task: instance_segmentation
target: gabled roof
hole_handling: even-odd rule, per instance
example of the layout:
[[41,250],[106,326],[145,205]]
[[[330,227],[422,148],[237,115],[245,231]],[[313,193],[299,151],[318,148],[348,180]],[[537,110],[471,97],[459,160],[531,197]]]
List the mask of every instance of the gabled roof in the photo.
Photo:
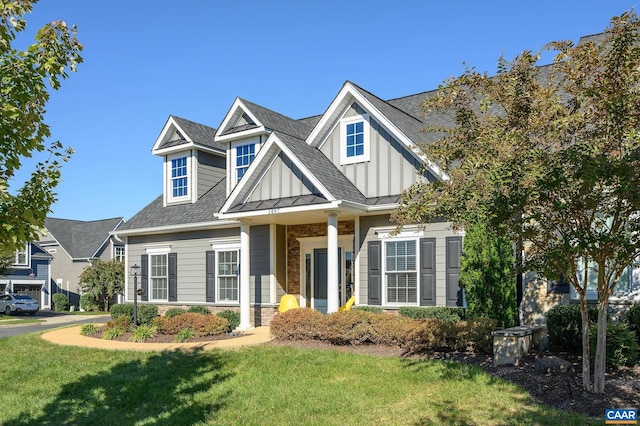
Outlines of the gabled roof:
[[214,140],[216,129],[196,122],[172,115],[170,115],[152,149],[154,153],[161,154],[170,151],[179,150],[191,147],[198,147],[217,152],[222,154],[226,153],[226,146],[217,142]]
[[117,229],[125,220],[121,217],[91,221],[85,221],[65,219],[51,218],[47,217],[45,221],[45,226],[48,231],[55,239],[73,259],[87,259],[95,257],[98,252],[108,240],[111,232]]
[[144,208],[124,224],[116,230],[118,235],[125,235],[129,233],[133,230],[147,230],[158,229],[183,225],[191,225],[201,223],[207,223],[211,224],[220,221],[214,217],[214,213],[219,211],[226,198],[226,179],[222,179],[221,181],[208,191],[194,203],[191,203],[163,206],[163,196],[161,195]]

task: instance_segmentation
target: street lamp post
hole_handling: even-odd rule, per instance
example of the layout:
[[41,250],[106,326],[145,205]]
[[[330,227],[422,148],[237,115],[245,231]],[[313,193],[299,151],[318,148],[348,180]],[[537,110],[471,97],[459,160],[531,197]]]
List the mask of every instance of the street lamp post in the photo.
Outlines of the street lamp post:
[[131,268],[131,275],[133,276],[134,282],[134,294],[133,315],[133,319],[134,327],[137,327],[137,298],[138,294],[137,279],[140,268],[141,267],[136,264],[134,264]]

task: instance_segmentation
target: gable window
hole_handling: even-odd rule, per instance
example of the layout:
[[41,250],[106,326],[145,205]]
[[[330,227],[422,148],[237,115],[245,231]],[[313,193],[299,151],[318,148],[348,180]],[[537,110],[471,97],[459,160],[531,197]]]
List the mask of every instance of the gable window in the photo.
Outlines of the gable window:
[[185,156],[183,157],[175,158],[171,160],[171,183],[172,197],[175,198],[185,197],[188,196],[188,187],[187,164],[187,157]]
[[255,156],[255,144],[249,144],[236,147],[236,180],[239,181],[245,173]]
[[405,240],[403,241],[389,241],[385,243],[385,261],[386,297],[387,303],[392,304],[417,303],[417,264],[416,260],[417,254],[416,245],[416,240]]
[[223,251],[217,251],[217,300],[220,302],[239,302],[238,292],[239,294],[238,283],[238,256],[239,250],[229,250]]
[[368,115],[357,115],[359,116],[350,117],[342,119],[340,123],[340,156],[341,164],[349,164],[369,161],[369,119]]
[[167,254],[152,254],[150,257],[150,273],[149,275],[151,287],[151,300],[162,300],[166,301],[168,298],[168,279]]
[[14,265],[16,266],[20,266],[24,267],[29,266],[29,244],[26,244],[25,246],[20,249],[16,250],[15,254],[15,258]]
[[114,259],[121,262],[124,262],[125,258],[125,247],[121,246],[115,246],[114,251]]

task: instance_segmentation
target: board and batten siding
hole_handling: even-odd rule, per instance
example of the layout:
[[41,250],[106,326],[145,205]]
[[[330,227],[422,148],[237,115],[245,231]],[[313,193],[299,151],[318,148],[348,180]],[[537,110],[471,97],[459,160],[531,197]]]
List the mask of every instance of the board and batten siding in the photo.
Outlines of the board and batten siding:
[[287,156],[280,152],[249,197],[247,201],[258,201],[305,195],[320,193],[313,185],[292,162]]
[[[451,229],[451,222],[437,222],[425,225],[422,238],[435,238],[435,280],[436,306],[447,306],[447,272],[446,251],[447,237],[459,236],[459,234]],[[362,304],[366,305],[368,302],[368,267],[369,263],[368,256],[368,241],[379,241],[376,231],[379,228],[387,228],[396,224],[389,221],[389,215],[379,215],[377,216],[364,216],[360,218],[360,240],[358,244],[360,272],[359,273],[359,297],[358,304]],[[385,282],[384,275],[381,282]]]
[[226,160],[224,156],[198,151],[197,154],[197,184],[198,198],[200,197],[226,177]]
[[[369,133],[370,155],[370,160],[366,162],[342,165],[340,163],[341,134],[340,125],[336,126],[322,145],[320,149],[351,182],[367,197],[376,197],[400,194],[411,185],[425,178],[420,175],[421,163],[401,143],[397,141],[377,123],[373,117],[369,116],[370,129]],[[345,117],[349,117],[364,113],[361,108],[352,106]],[[432,176],[428,174],[427,179],[434,180]]]
[[[129,236],[126,251],[129,267],[134,264],[141,265],[141,256],[147,254],[145,247],[154,246],[170,246],[170,252],[177,253],[177,303],[206,303],[206,251],[211,250],[211,241],[220,238],[239,237],[239,228],[234,228],[214,230],[187,232],[157,235],[139,236]],[[128,279],[127,300],[133,300],[133,279]]]

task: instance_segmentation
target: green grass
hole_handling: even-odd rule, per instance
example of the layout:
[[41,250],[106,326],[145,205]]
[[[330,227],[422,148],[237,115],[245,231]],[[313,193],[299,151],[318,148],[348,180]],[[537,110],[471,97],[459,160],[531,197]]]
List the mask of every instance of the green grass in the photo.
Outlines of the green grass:
[[21,317],[23,318],[12,316],[0,315],[0,326],[5,325],[20,324],[41,323],[46,321],[37,319],[30,317]]
[[0,363],[0,375],[3,379],[3,388],[0,394],[0,424],[23,425],[48,424],[101,425],[203,425],[207,424],[360,425],[456,425],[575,425],[596,424],[595,420],[538,405],[520,388],[488,376],[478,368],[461,364],[367,356],[331,351],[316,351],[281,347],[259,346],[236,351],[158,352],[151,353],[112,351],[57,346],[41,340],[36,333],[0,340],[0,351],[12,361]]

